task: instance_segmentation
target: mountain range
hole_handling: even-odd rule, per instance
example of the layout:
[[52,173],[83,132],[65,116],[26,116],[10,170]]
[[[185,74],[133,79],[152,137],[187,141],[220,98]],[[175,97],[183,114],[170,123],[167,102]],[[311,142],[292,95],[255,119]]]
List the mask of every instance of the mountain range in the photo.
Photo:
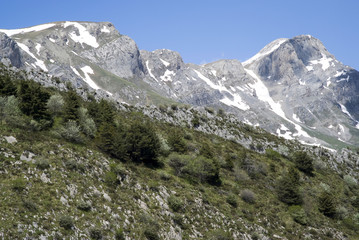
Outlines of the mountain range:
[[88,89],[100,96],[131,104],[160,105],[177,102],[184,104],[222,109],[234,115],[238,120],[253,126],[257,126],[286,139],[296,139],[303,143],[337,148],[356,144],[359,139],[359,75],[358,71],[338,61],[324,46],[321,41],[309,35],[302,35],[289,39],[283,38],[272,41],[253,57],[242,63],[237,60],[222,60],[202,65],[184,63],[179,53],[171,50],[163,49],[153,51],[139,50],[134,40],[122,34],[109,22],[66,22],[49,23],[27,28],[11,30],[0,30],[0,62],[28,71],[35,70],[43,71],[59,80],[62,86],[69,82],[78,88]]

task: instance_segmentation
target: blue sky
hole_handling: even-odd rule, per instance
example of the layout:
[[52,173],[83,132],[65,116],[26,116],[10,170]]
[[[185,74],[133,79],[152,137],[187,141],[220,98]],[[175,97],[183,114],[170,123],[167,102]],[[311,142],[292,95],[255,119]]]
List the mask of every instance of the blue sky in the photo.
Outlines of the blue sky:
[[100,1],[96,0],[60,0],[42,1],[38,0],[26,1],[13,0],[1,2],[0,28],[10,29],[26,27],[54,21],[72,20],[87,21],[111,21],[121,33],[129,36],[135,40],[140,49],[152,50],[165,48],[177,51],[181,54],[185,62],[190,62],[198,64],[209,62],[224,58],[244,61],[255,54],[268,43],[278,38],[289,38],[303,34],[309,34],[321,40],[328,50],[340,61],[359,70],[359,20],[358,16],[359,0],[299,0],[295,1],[281,0],[223,0],[219,1],[209,0],[182,0],[178,1],[164,0],[104,0]]

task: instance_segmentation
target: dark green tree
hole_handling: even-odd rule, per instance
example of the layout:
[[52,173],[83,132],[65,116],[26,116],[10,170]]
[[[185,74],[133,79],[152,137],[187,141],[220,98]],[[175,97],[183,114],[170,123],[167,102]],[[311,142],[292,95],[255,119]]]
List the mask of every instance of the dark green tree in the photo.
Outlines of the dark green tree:
[[47,110],[47,102],[51,95],[46,91],[45,91],[41,85],[35,82],[31,81],[21,81],[19,88],[17,93],[19,101],[19,107],[22,112],[26,115],[31,116],[36,120],[49,120],[50,116]]
[[279,200],[289,205],[298,205],[302,203],[302,199],[300,193],[299,194],[300,179],[299,172],[293,167],[289,169],[289,170],[282,178],[278,180],[277,185],[277,193]]
[[80,120],[79,119],[79,115],[80,101],[79,97],[75,91],[76,90],[70,89],[66,94],[65,98],[64,113],[64,120],[67,121],[71,120],[76,121]]
[[212,185],[221,185],[220,172],[220,168],[218,163],[216,160],[207,158],[203,156],[198,156],[198,157],[192,160],[183,170],[186,175],[195,182],[208,183]]
[[213,157],[214,159],[214,155],[213,151],[210,146],[207,142],[204,142],[202,145],[201,149],[200,150],[200,154],[205,157],[208,158],[212,159]]
[[168,143],[172,151],[180,153],[185,153],[186,151],[186,143],[183,137],[183,135],[181,131],[177,130],[172,130],[174,131],[171,131],[168,137]]
[[7,96],[16,95],[17,88],[10,76],[6,74],[7,75],[0,75],[0,96]]
[[295,152],[293,155],[293,159],[296,166],[299,170],[310,176],[314,175],[313,174],[314,169],[313,164],[313,160],[307,153],[303,151],[298,151],[300,152]]
[[156,166],[159,164],[158,159],[159,154],[160,150],[160,142],[156,134],[154,129],[149,122],[143,122],[136,119],[131,125],[126,134],[126,143],[127,153],[132,161],[137,162],[142,162],[148,165]]
[[336,211],[336,207],[335,198],[333,194],[329,192],[325,191],[323,192],[322,192],[318,199],[318,207],[319,211],[323,213],[326,216],[331,218],[335,216]]
[[90,115],[93,119],[95,122],[97,126],[99,126],[105,122],[108,123],[114,124],[114,122],[116,110],[115,108],[109,101],[102,99],[98,102],[93,98],[91,98],[91,102],[89,103],[88,110]]

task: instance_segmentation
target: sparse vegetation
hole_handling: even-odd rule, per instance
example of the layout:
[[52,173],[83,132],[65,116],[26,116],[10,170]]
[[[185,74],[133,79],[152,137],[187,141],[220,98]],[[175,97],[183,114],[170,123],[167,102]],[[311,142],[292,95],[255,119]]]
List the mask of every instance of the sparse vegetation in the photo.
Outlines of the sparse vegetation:
[[[335,239],[338,235],[354,239],[358,238],[359,204],[356,167],[349,171],[345,164],[336,162],[318,153],[315,148],[304,147],[294,142],[285,141],[263,131],[245,125],[233,126],[238,136],[248,139],[253,149],[247,149],[233,140],[228,140],[195,130],[206,126],[211,120],[192,109],[188,110],[196,120],[176,125],[150,119],[133,106],[117,110],[115,104],[104,100],[97,101],[93,98],[83,99],[72,93],[59,91],[30,83],[27,87],[45,94],[33,103],[42,105],[39,113],[20,110],[22,100],[14,89],[19,88],[21,82],[19,78],[7,87],[0,86],[0,145],[0,209],[3,219],[0,223],[0,233],[5,239],[24,238],[38,239],[42,236],[51,236],[55,239],[68,239],[80,236],[86,239],[154,239],[169,238],[169,232],[184,239],[233,239],[234,234],[240,238],[250,235],[252,239],[271,238],[275,235],[289,239],[300,239],[305,233],[315,239]],[[225,127],[227,115],[223,113],[218,119],[218,127]],[[5,136],[12,136],[18,140],[13,143],[6,141]],[[170,110],[180,112],[182,107],[175,109],[171,105]],[[213,114],[212,109],[207,109],[205,115]],[[69,102],[75,103],[76,108],[71,108]],[[163,143],[168,144],[164,152]],[[25,104],[22,108],[32,109]],[[353,153],[353,160],[358,156]]]

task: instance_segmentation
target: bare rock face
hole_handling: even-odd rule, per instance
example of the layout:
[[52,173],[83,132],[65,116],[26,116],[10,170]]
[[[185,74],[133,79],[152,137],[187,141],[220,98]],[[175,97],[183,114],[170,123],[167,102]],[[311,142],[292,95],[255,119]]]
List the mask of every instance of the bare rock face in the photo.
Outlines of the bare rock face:
[[22,67],[23,66],[21,56],[20,51],[15,41],[10,38],[5,34],[0,32],[0,50],[1,48],[0,55],[0,59],[8,59],[10,62],[10,64],[18,68]]

